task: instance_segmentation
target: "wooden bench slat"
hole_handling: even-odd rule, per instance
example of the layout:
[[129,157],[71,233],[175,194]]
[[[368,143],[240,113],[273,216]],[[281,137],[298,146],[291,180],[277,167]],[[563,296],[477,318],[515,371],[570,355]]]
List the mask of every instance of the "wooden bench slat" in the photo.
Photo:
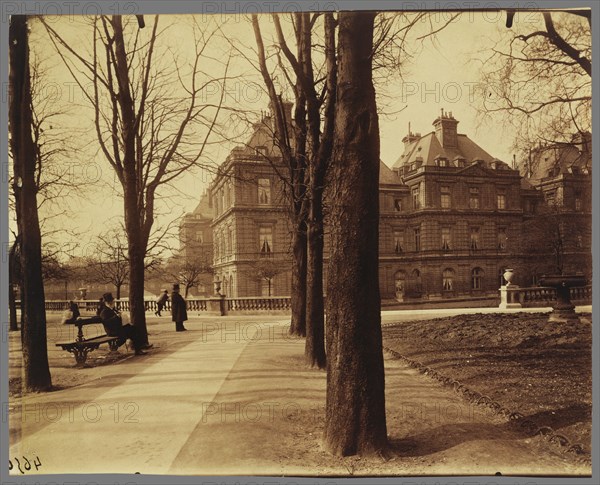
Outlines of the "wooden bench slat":
[[78,365],[83,365],[86,360],[88,352],[98,349],[100,345],[107,343],[112,351],[117,351],[117,342],[120,337],[103,335],[80,341],[57,343],[55,345],[74,354]]

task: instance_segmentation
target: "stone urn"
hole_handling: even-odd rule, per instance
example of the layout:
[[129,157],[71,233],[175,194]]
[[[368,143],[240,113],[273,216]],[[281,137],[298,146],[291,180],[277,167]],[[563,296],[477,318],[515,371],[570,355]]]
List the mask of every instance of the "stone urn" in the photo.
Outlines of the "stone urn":
[[571,323],[579,323],[580,321],[575,311],[575,307],[570,300],[570,288],[582,286],[586,284],[586,279],[583,275],[571,274],[569,275],[545,275],[540,277],[540,283],[542,286],[551,287],[556,290],[556,301],[553,306],[553,310],[548,319],[549,322]]
[[503,276],[507,283],[506,286],[510,286],[512,284],[512,280],[514,276],[514,270],[508,268],[504,270]]

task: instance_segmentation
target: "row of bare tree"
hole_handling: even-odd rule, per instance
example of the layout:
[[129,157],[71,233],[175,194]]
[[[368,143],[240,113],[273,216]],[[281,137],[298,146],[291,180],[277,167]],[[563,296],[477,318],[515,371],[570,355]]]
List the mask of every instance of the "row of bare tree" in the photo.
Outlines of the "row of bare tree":
[[[401,68],[407,33],[428,14],[379,14],[372,12],[311,13],[292,13],[293,47],[277,15],[273,16],[276,41],[273,56],[265,45],[257,15],[251,18],[257,46],[258,65],[274,112],[275,139],[286,167],[294,232],[293,301],[291,332],[306,336],[306,356],[310,365],[327,368],[327,390],[325,443],[330,452],[343,455],[372,453],[385,449],[387,441],[378,277],[378,222],[379,128],[374,78],[388,79],[381,71]],[[222,77],[207,76],[201,65],[215,31],[194,28],[196,48],[187,72],[182,71],[177,57],[160,50],[159,37],[166,35],[157,15],[143,28],[145,23],[115,15],[95,17],[90,24],[91,50],[80,49],[43,18],[10,17],[10,133],[14,170],[12,187],[18,228],[18,252],[22,270],[22,330],[25,390],[41,391],[52,388],[48,363],[40,228],[37,196],[40,188],[36,173],[40,166],[39,149],[34,140],[28,36],[28,23],[40,22],[73,80],[79,85],[92,111],[98,147],[120,183],[124,202],[124,217],[132,323],[147,335],[143,298],[145,261],[155,220],[157,197],[161,190],[187,171],[200,164],[211,135],[217,131],[225,89],[217,103],[201,102],[210,82],[226,83],[229,61],[222,62]],[[571,59],[556,63],[586,70],[587,51],[572,45],[579,55],[564,47],[569,43],[546,18],[546,34],[535,35]],[[326,214],[330,239],[325,337],[323,290],[323,223]],[[282,87],[284,78],[295,102],[293,120],[284,119]],[[174,95],[173,81],[184,95]],[[282,75],[274,76],[271,60]],[[532,57],[523,61],[532,65],[539,61]]]

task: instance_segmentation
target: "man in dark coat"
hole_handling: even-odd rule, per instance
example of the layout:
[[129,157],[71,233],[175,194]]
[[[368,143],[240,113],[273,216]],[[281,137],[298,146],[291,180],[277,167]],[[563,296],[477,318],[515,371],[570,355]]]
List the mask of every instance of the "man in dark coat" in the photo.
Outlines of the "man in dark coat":
[[105,293],[103,296],[103,304],[99,309],[98,314],[102,320],[104,328],[108,336],[112,336],[119,337],[117,344],[120,348],[129,338],[132,342],[136,355],[143,355],[147,354],[142,349],[143,344],[135,327],[131,324],[123,325],[121,315],[115,306],[115,301],[111,293]]
[[172,321],[174,321],[176,325],[176,331],[185,331],[187,330],[184,326],[183,322],[188,319],[187,315],[186,304],[185,299],[180,295],[179,290],[179,284],[174,284],[173,287],[171,297],[171,303]]

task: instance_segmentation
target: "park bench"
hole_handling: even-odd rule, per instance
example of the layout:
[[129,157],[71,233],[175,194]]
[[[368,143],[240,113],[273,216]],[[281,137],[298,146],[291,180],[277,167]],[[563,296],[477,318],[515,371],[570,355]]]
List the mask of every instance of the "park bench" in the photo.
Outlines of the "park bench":
[[97,316],[86,318],[78,318],[71,323],[78,327],[78,332],[76,340],[72,342],[67,342],[57,343],[56,346],[74,354],[78,366],[83,366],[86,362],[88,353],[99,348],[103,344],[108,344],[111,351],[116,351],[118,347],[117,343],[118,337],[102,335],[86,339],[83,332],[83,327],[87,325],[102,323],[102,319]]

